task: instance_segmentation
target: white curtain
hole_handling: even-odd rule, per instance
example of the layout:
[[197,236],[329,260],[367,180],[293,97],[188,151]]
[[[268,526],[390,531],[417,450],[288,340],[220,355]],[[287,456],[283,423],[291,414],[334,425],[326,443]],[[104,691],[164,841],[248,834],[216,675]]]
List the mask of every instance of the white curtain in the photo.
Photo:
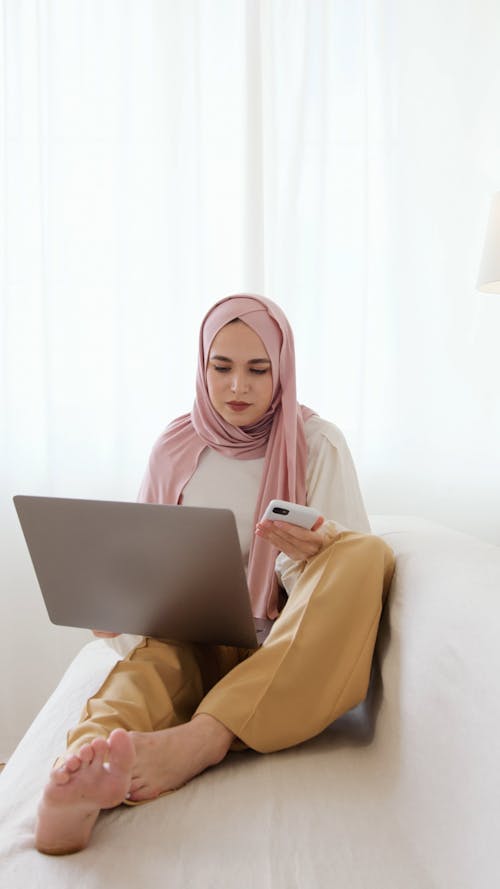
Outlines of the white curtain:
[[152,441],[171,417],[188,410],[192,404],[198,324],[208,305],[229,292],[261,292],[282,304],[296,331],[300,399],[341,426],[354,452],[370,512],[418,513],[500,542],[499,296],[477,294],[475,281],[490,194],[500,187],[500,9],[494,0],[292,0],[0,0],[0,277],[1,613],[5,644],[0,651],[1,756],[7,754],[84,634],[52,628],[47,622],[11,504],[12,494],[21,492],[134,499]]

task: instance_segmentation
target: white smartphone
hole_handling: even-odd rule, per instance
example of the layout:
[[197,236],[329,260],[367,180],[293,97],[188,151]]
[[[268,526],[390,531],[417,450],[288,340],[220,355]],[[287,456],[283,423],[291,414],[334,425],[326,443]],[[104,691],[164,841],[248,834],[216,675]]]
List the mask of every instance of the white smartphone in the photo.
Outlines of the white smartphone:
[[294,503],[281,500],[272,500],[267,507],[261,520],[278,520],[294,524],[310,530],[321,514],[316,509]]

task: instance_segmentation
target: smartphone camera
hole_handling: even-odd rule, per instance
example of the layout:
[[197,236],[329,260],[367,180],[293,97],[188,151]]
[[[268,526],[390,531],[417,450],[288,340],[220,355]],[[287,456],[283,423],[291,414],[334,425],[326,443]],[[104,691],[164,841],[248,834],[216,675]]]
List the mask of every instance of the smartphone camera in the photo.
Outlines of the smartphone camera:
[[276,514],[283,515],[288,515],[290,510],[279,507],[278,507],[275,506],[272,511]]

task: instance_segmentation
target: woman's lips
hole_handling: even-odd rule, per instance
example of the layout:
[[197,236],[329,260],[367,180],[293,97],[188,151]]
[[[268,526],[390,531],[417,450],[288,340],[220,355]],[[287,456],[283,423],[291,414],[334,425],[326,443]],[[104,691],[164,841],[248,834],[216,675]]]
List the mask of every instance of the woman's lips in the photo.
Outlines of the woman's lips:
[[230,409],[234,411],[239,412],[244,410],[250,406],[250,404],[245,402],[228,402],[227,404]]

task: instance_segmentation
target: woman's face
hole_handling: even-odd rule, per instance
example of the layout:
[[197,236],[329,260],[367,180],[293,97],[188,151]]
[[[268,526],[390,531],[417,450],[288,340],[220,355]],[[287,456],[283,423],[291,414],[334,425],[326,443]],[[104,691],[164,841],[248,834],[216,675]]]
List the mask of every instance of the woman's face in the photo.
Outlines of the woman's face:
[[216,335],[210,347],[206,376],[209,396],[213,407],[226,422],[239,427],[248,426],[259,420],[267,411],[272,401],[273,389],[272,370],[270,358],[260,337],[244,322],[238,320],[224,326]]

